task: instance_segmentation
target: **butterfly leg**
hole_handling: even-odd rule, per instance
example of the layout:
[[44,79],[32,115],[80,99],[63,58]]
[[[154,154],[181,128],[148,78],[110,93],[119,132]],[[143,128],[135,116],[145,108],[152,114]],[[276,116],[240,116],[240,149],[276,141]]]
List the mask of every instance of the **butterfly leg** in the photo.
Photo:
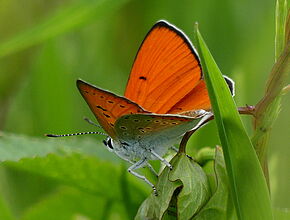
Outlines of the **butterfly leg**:
[[158,177],[158,174],[151,165],[151,163],[150,165],[147,161],[147,166],[153,174],[157,177]]
[[171,146],[170,149],[171,149],[177,153],[179,151],[175,146]]
[[143,167],[143,166],[148,164],[146,164],[147,162],[146,158],[141,160],[140,160],[134,164],[130,167],[128,168],[128,172],[135,176],[136,177],[141,179],[151,186],[153,190],[155,195],[157,196],[158,195],[157,191],[155,187],[146,177],[141,175],[134,171],[133,170]]
[[170,168],[170,170],[173,168],[171,164],[159,155],[154,151],[152,150],[150,150],[151,154],[153,155],[166,165],[166,166]]

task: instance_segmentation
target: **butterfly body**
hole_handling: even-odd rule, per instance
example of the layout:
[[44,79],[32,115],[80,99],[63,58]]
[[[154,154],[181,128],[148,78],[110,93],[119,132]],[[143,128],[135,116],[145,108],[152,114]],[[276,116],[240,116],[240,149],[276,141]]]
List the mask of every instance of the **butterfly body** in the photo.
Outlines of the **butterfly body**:
[[115,124],[116,136],[115,138],[111,138],[107,142],[111,144],[109,149],[114,152],[123,159],[132,163],[142,159],[146,160],[157,160],[158,158],[152,154],[152,151],[161,156],[162,157],[168,150],[172,146],[178,142],[184,133],[196,126],[202,117],[208,113],[204,112],[200,112],[199,116],[194,118],[185,116],[173,115],[161,115],[149,113],[125,115],[118,119]]

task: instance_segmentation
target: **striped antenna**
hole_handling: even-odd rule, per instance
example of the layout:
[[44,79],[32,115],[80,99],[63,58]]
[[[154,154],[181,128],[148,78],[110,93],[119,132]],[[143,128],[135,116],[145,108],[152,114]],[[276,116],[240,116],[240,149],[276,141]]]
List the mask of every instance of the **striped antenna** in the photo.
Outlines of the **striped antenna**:
[[50,137],[61,137],[74,136],[81,135],[92,134],[96,134],[103,135],[109,137],[107,134],[101,132],[95,131],[93,132],[83,132],[68,134],[57,135],[55,134],[45,134],[45,136]]

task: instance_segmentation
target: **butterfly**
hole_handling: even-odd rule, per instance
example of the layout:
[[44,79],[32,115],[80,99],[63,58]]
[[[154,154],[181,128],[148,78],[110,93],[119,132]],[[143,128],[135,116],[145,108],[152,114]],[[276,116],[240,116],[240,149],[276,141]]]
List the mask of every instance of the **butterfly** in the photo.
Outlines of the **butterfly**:
[[[148,167],[155,175],[156,173],[148,161],[153,160],[159,160],[172,170],[171,164],[162,157],[174,144],[178,142],[187,131],[199,126],[201,121],[208,115],[211,108],[210,102],[205,82],[202,75],[202,71],[200,61],[196,51],[185,34],[174,26],[165,21],[161,20],[156,23],[147,34],[139,49],[132,68],[127,84],[124,96],[120,96],[108,91],[94,86],[82,80],[77,80],[77,86],[81,94],[101,126],[108,136],[104,143],[110,151],[114,152],[121,158],[132,164],[128,169],[130,173],[148,183],[153,189],[157,196],[157,192],[155,186],[144,176],[134,171],[139,168]],[[233,92],[234,85],[231,79],[224,77]]]

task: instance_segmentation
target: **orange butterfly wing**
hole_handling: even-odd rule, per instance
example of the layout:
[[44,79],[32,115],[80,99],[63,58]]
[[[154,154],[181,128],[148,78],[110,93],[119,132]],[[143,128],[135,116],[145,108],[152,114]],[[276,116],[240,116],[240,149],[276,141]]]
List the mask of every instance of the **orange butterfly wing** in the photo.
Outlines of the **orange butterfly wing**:
[[204,80],[201,80],[197,86],[189,93],[182,99],[171,108],[168,112],[170,114],[178,114],[189,111],[193,111],[202,109],[205,110],[209,110],[211,109],[211,105],[207,90],[206,85]]
[[[171,108],[168,112],[170,114],[180,114],[185,112],[199,110],[201,109],[206,110],[210,110],[211,108],[210,98],[209,97],[205,82],[204,80],[201,80],[197,86],[188,94]],[[229,88],[232,95],[233,97],[235,94],[235,85],[233,80],[226,76],[224,76],[224,78]]]
[[94,114],[99,123],[103,128],[111,137],[115,137],[115,133],[114,126],[116,120],[123,115],[137,113],[142,113],[146,112],[137,104],[129,100],[124,97],[118,96],[110,92],[100,89],[81,80],[77,80],[77,86],[81,94],[87,103]]
[[137,103],[145,109],[151,112],[162,114],[166,113],[181,100],[187,95],[199,84],[202,77],[200,62],[197,55],[189,41],[183,33],[164,21],[160,21],[154,25],[147,35],[141,46],[135,59],[127,85],[124,96]]

